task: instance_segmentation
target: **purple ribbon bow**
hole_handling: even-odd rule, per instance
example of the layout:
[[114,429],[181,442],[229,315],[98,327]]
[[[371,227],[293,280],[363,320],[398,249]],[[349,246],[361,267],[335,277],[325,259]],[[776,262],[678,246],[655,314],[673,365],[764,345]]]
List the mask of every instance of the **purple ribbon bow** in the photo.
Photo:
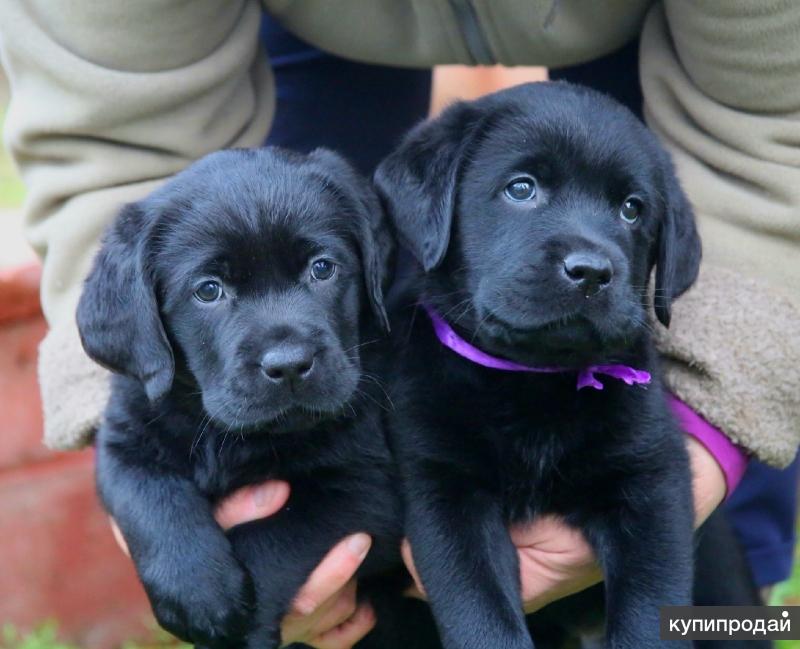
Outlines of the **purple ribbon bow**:
[[[460,337],[442,317],[427,305],[422,305],[432,322],[435,333],[442,344],[461,356],[475,363],[489,368],[508,371],[540,373],[562,373],[576,371],[568,368],[554,367],[532,367],[492,356],[477,348]],[[649,372],[618,364],[592,365],[578,370],[577,390],[589,387],[599,390],[604,390],[604,385],[594,376],[598,374],[608,376],[622,381],[628,385],[641,384],[645,385],[651,383],[651,376]]]

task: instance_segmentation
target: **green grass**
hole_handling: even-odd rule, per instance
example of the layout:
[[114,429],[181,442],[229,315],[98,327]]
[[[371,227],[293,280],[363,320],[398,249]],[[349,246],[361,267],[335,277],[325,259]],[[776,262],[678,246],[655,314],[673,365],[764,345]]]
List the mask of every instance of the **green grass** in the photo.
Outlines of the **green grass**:
[[[10,209],[19,208],[22,204],[24,196],[24,187],[12,162],[10,156],[3,148],[0,152],[0,209]],[[0,131],[2,133],[5,115],[4,110],[0,107]]]
[[[789,579],[775,586],[772,593],[769,604],[774,605],[789,605],[793,606],[800,605],[800,544],[795,546],[795,557],[792,575]],[[785,640],[775,642],[776,649],[800,649],[800,640]]]
[[[21,633],[12,625],[8,624],[3,627],[0,637],[0,649],[83,649],[78,646],[61,640],[56,622],[48,621],[29,633]],[[795,563],[791,577],[774,588],[769,603],[774,606],[787,605],[800,605],[800,543],[795,550]],[[154,626],[149,638],[142,642],[125,642],[118,649],[191,649],[190,645],[184,644],[177,641],[164,631]],[[775,649],[800,649],[800,640],[775,641]]]
[[2,644],[0,644],[0,648],[5,649],[78,649],[73,645],[58,641],[57,625],[52,622],[45,624],[28,634],[22,634],[17,631],[15,627],[9,624],[4,626],[2,634]]
[[[29,633],[21,633],[12,625],[8,624],[3,627],[0,639],[0,649],[83,649],[79,646],[65,642],[60,639],[57,624],[50,620]],[[774,606],[787,605],[800,605],[800,543],[796,548],[795,564],[791,577],[774,588],[769,603]],[[191,649],[190,645],[179,642],[162,630],[154,627],[149,639],[141,642],[125,642],[118,649]],[[775,649],[800,649],[800,640],[775,641]]]
[[792,575],[784,582],[777,584],[773,590],[770,600],[770,604],[775,605],[780,605],[795,606],[800,605],[800,543],[795,548],[795,557]]
[[[0,639],[0,649],[82,649],[77,645],[68,643],[61,640],[59,635],[57,622],[49,621],[44,623],[29,633],[21,633],[12,625],[8,624],[3,627]],[[191,649],[190,645],[181,643],[162,630],[156,629],[151,634],[150,638],[142,642],[125,642],[118,649]]]

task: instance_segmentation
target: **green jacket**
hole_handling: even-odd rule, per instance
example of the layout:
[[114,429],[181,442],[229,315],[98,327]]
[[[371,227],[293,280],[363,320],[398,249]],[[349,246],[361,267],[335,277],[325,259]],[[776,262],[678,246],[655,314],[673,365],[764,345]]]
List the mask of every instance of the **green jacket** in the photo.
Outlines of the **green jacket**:
[[305,41],[340,55],[389,65],[424,66],[447,63],[561,66],[591,59],[614,49],[641,33],[641,68],[647,120],[671,150],[685,187],[698,213],[706,260],[698,286],[676,304],[672,330],[657,332],[672,385],[680,397],[758,457],[779,467],[793,459],[800,433],[800,4],[778,0],[669,0],[655,5],[646,0],[273,0],[183,0],[1,0],[0,5],[0,52],[13,88],[5,135],[29,190],[26,209],[29,240],[44,258],[42,300],[51,329],[40,349],[40,376],[46,416],[45,441],[56,448],[74,448],[89,442],[107,394],[107,376],[81,353],[73,311],[100,234],[124,202],[137,199],[196,158],[223,147],[260,146],[269,129],[274,107],[274,86],[268,62],[259,48],[259,19],[263,7]]

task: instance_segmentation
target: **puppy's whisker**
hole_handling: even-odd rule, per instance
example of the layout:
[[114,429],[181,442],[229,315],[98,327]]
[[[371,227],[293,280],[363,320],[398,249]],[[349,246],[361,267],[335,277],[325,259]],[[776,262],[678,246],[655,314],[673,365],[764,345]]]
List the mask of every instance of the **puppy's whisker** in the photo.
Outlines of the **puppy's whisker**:
[[199,433],[195,438],[190,448],[189,456],[191,458],[194,452],[199,445],[207,430],[220,412],[222,411],[226,404],[222,403],[215,409],[213,413],[206,413],[201,422],[200,426],[202,427]]
[[463,294],[463,289],[458,289],[453,291],[447,292],[434,295],[427,295],[425,299],[429,302],[435,302],[458,295]]
[[446,318],[452,314],[456,310],[460,309],[460,313],[452,319],[453,325],[458,323],[473,309],[472,296],[468,296],[457,303],[447,311],[441,315]]
[[[226,436],[231,431],[238,426],[239,418],[244,406],[245,401],[242,401],[239,406],[234,417],[232,417],[230,422],[226,430]],[[243,438],[243,436],[239,435],[233,437],[233,443],[234,445],[238,438]]]
[[191,445],[189,455],[190,459],[193,457],[194,453],[198,447],[204,435],[207,428],[211,421],[211,416],[207,414],[201,419],[201,421],[199,433],[195,435]]
[[390,412],[394,409],[394,405],[386,390],[380,384],[378,381],[371,377],[362,375],[360,378],[367,379],[371,379],[378,387],[382,392],[389,405],[389,407],[382,403],[367,392],[356,387],[356,394],[363,396],[386,412]]
[[146,422],[145,421],[144,427],[146,428],[148,427],[163,417],[166,413],[167,412],[162,412],[162,413],[153,418]]
[[[627,322],[631,325],[631,329],[635,331],[642,328],[651,333],[655,333],[652,325],[648,319],[639,314],[628,317]],[[630,342],[627,334],[624,339],[627,345]]]
[[464,307],[459,315],[453,320],[453,324],[459,324],[462,319],[472,310],[472,304],[470,303]]
[[368,345],[380,342],[380,339],[374,339],[354,345],[342,351],[346,354],[349,352],[363,347]]
[[217,457],[221,457],[231,428],[227,428],[224,433],[222,441],[218,450]]
[[474,342],[476,338],[479,334],[481,328],[485,323],[491,315],[491,313],[487,313],[479,322],[474,331],[471,337],[471,342],[475,343]]
[[363,390],[356,388],[354,391],[354,396],[351,403],[356,403],[360,400],[365,401],[363,402],[369,401],[374,404],[382,408],[383,408],[373,397]]
[[371,381],[380,388],[382,392],[386,395],[387,399],[389,398],[384,386],[382,382],[379,377],[375,375],[368,372],[361,372],[361,378],[367,379]]
[[471,302],[471,297],[467,297],[461,300],[454,305],[445,312],[441,314],[441,317],[446,318],[452,313],[458,309],[463,308],[467,303]]

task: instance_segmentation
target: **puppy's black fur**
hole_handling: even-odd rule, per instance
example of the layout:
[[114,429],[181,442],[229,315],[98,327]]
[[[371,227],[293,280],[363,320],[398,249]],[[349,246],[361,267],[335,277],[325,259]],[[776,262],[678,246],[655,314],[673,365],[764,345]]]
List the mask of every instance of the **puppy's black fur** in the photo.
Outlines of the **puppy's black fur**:
[[[180,637],[202,645],[274,647],[279,643],[279,622],[293,596],[327,551],[344,536],[361,530],[373,536],[373,547],[359,574],[369,577],[399,565],[400,511],[381,421],[384,393],[372,375],[376,346],[387,323],[382,297],[392,244],[374,191],[339,157],[322,149],[305,156],[269,149],[220,151],[196,163],[141,202],[127,206],[109,231],[86,283],[78,311],[78,325],[88,355],[116,372],[111,399],[97,437],[97,480],[102,501],[121,528],[159,623]],[[292,495],[282,511],[268,519],[241,525],[224,534],[211,515],[216,502],[237,488],[269,478],[289,480]]]
[[[695,553],[695,575],[693,605],[698,606],[760,606],[765,605],[756,585],[743,548],[729,519],[721,508],[715,511],[697,531]],[[707,640],[695,640],[693,649],[769,649],[773,646],[770,640],[762,638],[749,639]]]
[[517,554],[509,538],[508,526],[554,513],[585,533],[605,571],[608,647],[637,649],[659,646],[659,606],[690,604],[692,581],[692,506],[688,462],[683,438],[668,410],[647,323],[648,279],[655,265],[655,313],[668,325],[671,301],[691,286],[699,270],[700,244],[690,207],[678,183],[667,154],[632,114],[609,98],[578,86],[546,83],[522,86],[449,108],[440,117],[416,127],[377,170],[375,180],[400,237],[422,265],[406,302],[430,304],[466,339],[488,353],[528,365],[578,368],[597,363],[621,363],[652,372],[654,381],[645,389],[602,376],[605,390],[576,389],[576,373],[534,374],[490,370],[460,357],[439,343],[424,312],[413,307],[398,315],[394,328],[400,348],[389,437],[399,464],[405,496],[406,532],[445,647],[452,649],[487,647],[530,649],[532,643],[521,607]]

